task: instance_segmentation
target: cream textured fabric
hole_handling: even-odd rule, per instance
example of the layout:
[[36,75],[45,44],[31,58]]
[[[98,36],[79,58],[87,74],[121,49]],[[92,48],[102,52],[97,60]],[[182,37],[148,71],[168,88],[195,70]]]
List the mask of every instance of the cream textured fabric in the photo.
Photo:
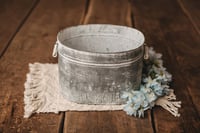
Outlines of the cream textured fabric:
[[79,104],[68,101],[62,97],[63,96],[59,93],[58,76],[58,68],[57,64],[45,64],[35,63],[29,65],[30,72],[27,75],[27,80],[25,83],[24,101],[25,105],[24,109],[25,109],[24,117],[26,118],[30,117],[33,113],[41,113],[39,112],[47,113],[52,112],[57,113],[61,111],[96,111],[117,110],[121,110],[123,109],[123,105],[93,105]]
[[[58,74],[58,65],[56,64],[47,64],[35,63],[33,64],[29,64],[29,67],[30,71],[27,75],[27,79],[25,83],[24,100],[25,105],[24,110],[24,117],[26,118],[30,117],[33,113],[48,113],[52,112],[54,113],[58,113],[61,111],[96,111],[117,110],[122,110],[124,105],[95,105],[79,104],[68,101],[62,97],[63,96],[59,93]],[[160,98],[156,101],[156,105],[157,105],[161,106],[167,110],[172,114],[175,116],[181,116],[178,112],[178,108],[180,107],[181,102],[179,101],[170,101],[176,99],[176,97],[173,92],[172,90],[171,93],[167,96],[162,97]]]

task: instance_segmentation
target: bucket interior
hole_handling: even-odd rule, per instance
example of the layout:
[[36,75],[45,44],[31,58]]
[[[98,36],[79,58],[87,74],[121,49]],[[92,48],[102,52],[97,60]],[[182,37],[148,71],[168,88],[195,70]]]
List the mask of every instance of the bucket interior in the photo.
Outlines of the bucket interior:
[[143,45],[144,41],[144,37],[142,33],[135,29],[130,28],[121,26],[106,25],[104,28],[98,25],[87,26],[77,26],[60,33],[60,38],[58,38],[63,45],[72,49],[81,51],[97,53],[111,53],[124,52],[128,51],[133,50]]

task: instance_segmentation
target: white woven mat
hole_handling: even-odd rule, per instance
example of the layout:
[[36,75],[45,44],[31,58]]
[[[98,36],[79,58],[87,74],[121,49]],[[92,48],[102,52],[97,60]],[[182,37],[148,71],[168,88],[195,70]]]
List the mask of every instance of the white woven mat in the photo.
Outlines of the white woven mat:
[[24,100],[25,105],[24,110],[24,117],[26,118],[30,117],[33,113],[51,113],[49,112],[57,113],[61,111],[96,111],[117,110],[121,110],[123,109],[123,105],[95,105],[79,104],[68,101],[62,97],[63,96],[59,93],[58,76],[58,68],[57,64],[47,64],[35,63],[33,64],[29,64],[29,67],[30,71],[27,75],[27,79],[25,83]]
[[[124,106],[125,105],[95,105],[79,104],[72,102],[68,101],[62,97],[63,96],[59,93],[58,76],[58,65],[56,64],[47,64],[36,63],[32,64],[29,64],[29,67],[30,71],[27,75],[27,78],[25,83],[24,100],[25,105],[24,108],[24,117],[26,118],[30,117],[33,113],[58,113],[61,111],[96,111],[117,110],[122,110]],[[172,89],[170,93],[170,94],[159,98],[155,101],[155,105],[161,106],[162,107],[176,117],[181,115],[178,112],[178,108],[182,107],[181,106],[181,102],[179,101],[173,101],[177,99]]]

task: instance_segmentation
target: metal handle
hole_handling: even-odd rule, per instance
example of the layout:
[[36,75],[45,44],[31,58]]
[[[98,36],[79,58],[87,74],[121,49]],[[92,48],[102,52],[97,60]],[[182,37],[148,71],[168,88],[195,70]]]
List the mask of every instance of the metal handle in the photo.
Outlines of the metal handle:
[[149,49],[146,43],[144,43],[144,58],[145,60],[149,59],[149,54],[148,49]]
[[55,57],[57,57],[58,49],[58,44],[57,41],[54,45],[52,56]]

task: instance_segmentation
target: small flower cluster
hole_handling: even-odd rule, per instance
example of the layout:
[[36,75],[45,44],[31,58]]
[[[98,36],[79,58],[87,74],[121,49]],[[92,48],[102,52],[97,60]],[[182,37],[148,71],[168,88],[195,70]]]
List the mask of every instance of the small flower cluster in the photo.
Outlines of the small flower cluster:
[[121,97],[122,98],[127,100],[124,110],[128,115],[132,115],[140,117],[144,117],[144,111],[151,108],[155,105],[155,102],[158,98],[169,94],[169,82],[171,82],[172,76],[172,75],[167,72],[165,67],[163,67],[163,62],[161,58],[163,56],[159,53],[156,53],[151,46],[149,49],[149,59],[144,61],[143,64],[143,71],[141,84],[138,90],[131,90],[124,92],[123,93]]

